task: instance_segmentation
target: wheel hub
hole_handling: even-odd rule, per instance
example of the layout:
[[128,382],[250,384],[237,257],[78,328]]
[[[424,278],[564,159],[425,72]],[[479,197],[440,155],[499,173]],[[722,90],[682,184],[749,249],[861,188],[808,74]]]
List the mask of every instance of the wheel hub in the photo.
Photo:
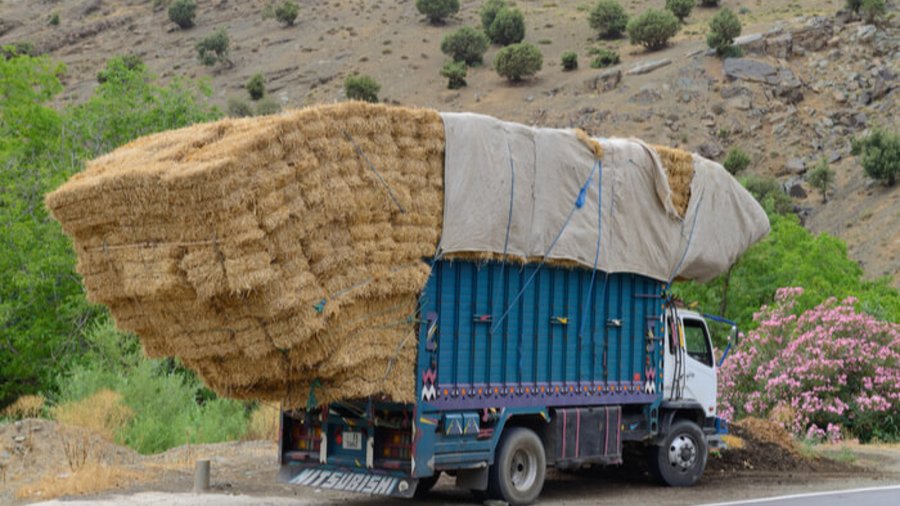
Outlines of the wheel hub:
[[676,437],[669,446],[668,453],[668,457],[670,465],[677,468],[682,471],[690,469],[695,463],[697,459],[697,444],[690,436],[682,434]]
[[528,452],[518,448],[514,453],[510,462],[510,478],[514,487],[520,491],[528,491],[533,485],[537,476],[537,462],[535,456]]

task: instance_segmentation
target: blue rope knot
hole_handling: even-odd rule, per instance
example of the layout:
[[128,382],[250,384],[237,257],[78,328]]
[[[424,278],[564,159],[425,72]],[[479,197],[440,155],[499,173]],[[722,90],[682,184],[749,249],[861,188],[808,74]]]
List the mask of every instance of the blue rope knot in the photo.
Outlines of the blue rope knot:
[[324,309],[327,302],[324,298],[317,303],[313,306],[316,312],[320,314],[324,312]]

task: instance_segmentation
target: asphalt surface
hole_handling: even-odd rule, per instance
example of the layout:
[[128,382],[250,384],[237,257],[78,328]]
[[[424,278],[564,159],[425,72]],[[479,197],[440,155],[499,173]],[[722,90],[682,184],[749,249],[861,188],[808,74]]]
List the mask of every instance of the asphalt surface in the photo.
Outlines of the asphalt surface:
[[708,503],[701,506],[775,506],[845,506],[849,505],[856,506],[900,506],[900,485],[881,487],[872,487],[859,489],[800,494],[722,503]]

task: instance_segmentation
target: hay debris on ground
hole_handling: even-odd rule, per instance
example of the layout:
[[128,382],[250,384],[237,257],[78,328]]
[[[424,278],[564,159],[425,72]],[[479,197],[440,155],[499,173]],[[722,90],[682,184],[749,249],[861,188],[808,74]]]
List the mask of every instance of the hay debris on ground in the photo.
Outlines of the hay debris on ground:
[[[441,230],[443,203],[444,128],[437,111],[352,102],[304,109],[262,118],[224,120],[144,137],[90,163],[87,169],[47,196],[45,203],[73,241],[78,258],[77,267],[91,300],[108,305],[120,329],[138,333],[149,356],[178,356],[218,393],[229,397],[266,400],[294,405],[370,396],[408,403],[414,399],[416,336],[415,312],[419,295],[431,272],[424,258],[433,257]],[[675,206],[683,214],[690,196],[691,154],[660,149],[673,182]],[[599,156],[599,143],[585,138],[586,147]]]

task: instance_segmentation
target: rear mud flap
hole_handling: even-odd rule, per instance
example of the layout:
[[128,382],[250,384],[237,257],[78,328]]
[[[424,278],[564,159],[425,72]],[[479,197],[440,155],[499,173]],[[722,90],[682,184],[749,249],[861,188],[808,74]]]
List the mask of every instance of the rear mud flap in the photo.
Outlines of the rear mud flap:
[[326,490],[332,490],[358,493],[376,496],[387,496],[407,498],[413,497],[419,480],[405,475],[394,474],[370,470],[318,465],[314,464],[309,466],[297,465],[287,465],[280,467],[279,480],[286,483]]

